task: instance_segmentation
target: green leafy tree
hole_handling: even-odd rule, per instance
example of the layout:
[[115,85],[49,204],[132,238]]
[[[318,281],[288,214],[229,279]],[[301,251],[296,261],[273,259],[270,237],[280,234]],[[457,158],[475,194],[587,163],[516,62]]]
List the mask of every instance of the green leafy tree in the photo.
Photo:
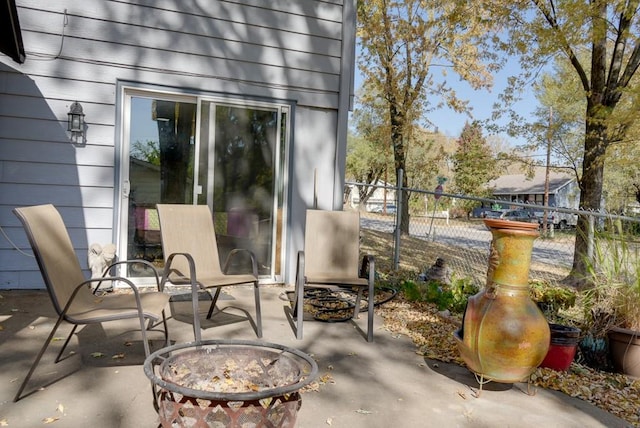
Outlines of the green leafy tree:
[[[519,56],[525,74],[511,80],[510,90],[505,92],[504,101],[511,101],[518,92],[550,59],[563,58],[569,62],[580,85],[580,93],[585,101],[584,120],[584,146],[580,186],[581,191],[580,204],[584,209],[600,210],[603,197],[603,176],[606,152],[616,143],[624,140],[630,128],[637,119],[640,105],[640,88],[637,84],[637,71],[640,64],[640,9],[638,0],[624,1],[615,0],[565,1],[550,0],[510,1],[484,1],[484,6],[491,11],[490,18],[500,32],[496,39],[505,52]],[[588,250],[592,232],[588,226],[588,219],[581,216],[578,220],[572,275],[578,286],[587,275]]]
[[[537,121],[529,125],[530,140],[535,142],[534,147],[538,149],[549,149],[552,156],[551,167],[561,167],[573,171],[577,179],[581,179],[585,131],[584,121],[586,101],[581,92],[580,83],[569,62],[561,59],[554,63],[553,72],[543,74],[540,83],[536,85],[536,96],[541,105],[536,111]],[[638,146],[638,126],[631,126],[622,140],[612,143],[605,154],[603,181],[604,208],[610,212],[627,212],[629,203],[635,201],[635,186],[640,184],[640,175],[637,166],[640,162],[640,150]],[[627,110],[630,106],[620,106],[621,110]]]
[[[485,14],[476,9],[476,3],[451,1],[427,2],[420,0],[357,0],[359,42],[362,49],[359,59],[359,65],[369,89],[363,97],[378,97],[384,102],[389,125],[390,141],[393,152],[395,171],[405,170],[401,185],[408,187],[407,156],[408,150],[407,146],[412,137],[412,129],[428,109],[441,101],[459,111],[465,110],[466,105],[444,80],[435,80],[432,67],[444,64],[441,70],[452,70],[476,88],[491,86],[491,70],[483,61],[496,59],[491,50],[484,48],[484,37],[488,23]],[[400,231],[408,234],[409,227],[408,194],[403,191]],[[443,61],[439,65],[433,61]]]
[[347,140],[346,174],[353,181],[364,184],[358,187],[360,207],[364,207],[369,199],[377,188],[366,184],[375,184],[379,181],[384,181],[388,161],[390,157],[380,153],[378,145],[370,140],[363,136],[356,136],[350,133]]
[[[388,126],[377,121],[362,109],[357,109],[353,116],[354,129],[358,134],[349,133],[348,140],[346,167],[347,177],[363,185],[359,187],[360,206],[364,206],[377,187],[365,185],[372,184],[379,180],[392,184],[396,182],[393,166],[393,159],[390,146],[388,142]],[[431,186],[437,175],[449,176],[446,161],[451,150],[449,139],[445,136],[418,128],[413,128],[407,143],[406,169],[408,173],[408,187],[424,189]],[[410,205],[416,211],[424,210],[424,199],[422,194],[409,192]]]
[[388,121],[383,113],[382,103],[370,98],[369,102],[360,104],[359,108],[354,111],[352,118],[352,127],[355,133],[348,134],[348,142],[346,164],[346,174],[355,181],[366,185],[359,187],[360,207],[364,206],[376,188],[365,184],[374,184],[379,180],[389,182],[388,175],[389,167],[392,163],[389,135]]
[[[409,142],[406,165],[408,178],[408,187],[415,189],[433,189],[438,177],[450,178],[452,174],[449,168],[448,159],[453,152],[452,148],[455,144],[452,139],[438,133],[431,132],[421,129],[415,129],[412,138]],[[412,213],[424,213],[427,207],[424,193],[418,192],[410,192],[409,199],[410,208]],[[446,203],[443,198],[442,202]]]
[[581,177],[584,146],[584,123],[585,101],[581,94],[581,87],[570,64],[562,60],[555,63],[552,72],[543,74],[540,80],[534,87],[536,97],[540,105],[535,111],[536,121],[528,126],[529,139],[532,143],[528,148],[545,152],[549,150],[551,161],[551,166],[563,167],[572,171],[578,181]]
[[148,162],[153,165],[160,166],[160,157],[159,142],[150,140],[144,142],[137,140],[132,145],[130,152],[131,156],[137,159],[142,160]]
[[[456,151],[453,155],[454,175],[454,185],[455,191],[463,194],[487,197],[491,195],[491,189],[487,188],[487,183],[491,180],[499,176],[497,168],[498,162],[494,157],[490,147],[483,136],[479,123],[475,122],[470,124],[466,123],[461,132]],[[474,201],[464,201],[463,206],[468,216],[471,211],[478,203]]]

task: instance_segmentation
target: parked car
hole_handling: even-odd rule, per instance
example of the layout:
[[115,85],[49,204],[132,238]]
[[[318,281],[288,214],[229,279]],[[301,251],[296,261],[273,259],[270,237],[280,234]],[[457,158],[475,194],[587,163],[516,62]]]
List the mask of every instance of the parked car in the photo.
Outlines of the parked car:
[[[552,227],[556,229],[566,230],[576,226],[577,222],[577,215],[573,214],[564,213],[560,213],[554,210],[555,211],[547,211],[547,222],[548,228]],[[541,227],[542,227],[544,219],[544,211],[535,211],[534,214],[537,219]]]
[[[548,211],[547,214],[547,229],[553,228],[557,228],[557,225],[555,223],[555,219],[554,212]],[[534,211],[534,215],[537,219],[541,229],[544,223],[544,211]]]
[[[395,204],[387,204],[386,207],[386,213],[389,214],[394,214],[398,211]],[[384,207],[381,205],[373,207],[370,211],[370,212],[375,213],[385,213]]]
[[504,211],[498,210],[489,210],[483,212],[482,215],[483,218],[501,218],[502,215]]
[[551,212],[555,228],[564,230],[576,227],[578,218],[579,217],[575,214],[566,213],[562,212],[555,211]]
[[500,217],[501,219],[511,221],[516,221],[534,223],[538,223],[538,218],[535,216],[533,211],[525,209],[516,209],[514,210],[508,210],[504,211]]

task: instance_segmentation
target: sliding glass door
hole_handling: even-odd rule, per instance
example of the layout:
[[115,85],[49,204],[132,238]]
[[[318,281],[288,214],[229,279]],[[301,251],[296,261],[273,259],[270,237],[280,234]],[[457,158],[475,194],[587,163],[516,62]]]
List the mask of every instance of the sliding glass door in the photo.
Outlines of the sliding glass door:
[[[257,257],[261,281],[277,281],[281,273],[281,256],[285,206],[286,151],[289,125],[288,106],[259,103],[235,103],[230,100],[163,96],[135,91],[125,92],[122,155],[122,194],[120,224],[121,253],[125,250],[127,258],[144,258],[161,267],[163,258],[155,203],[206,204],[212,210],[221,262],[234,247],[250,249]],[[141,269],[127,273],[131,276],[147,277],[150,273]]]

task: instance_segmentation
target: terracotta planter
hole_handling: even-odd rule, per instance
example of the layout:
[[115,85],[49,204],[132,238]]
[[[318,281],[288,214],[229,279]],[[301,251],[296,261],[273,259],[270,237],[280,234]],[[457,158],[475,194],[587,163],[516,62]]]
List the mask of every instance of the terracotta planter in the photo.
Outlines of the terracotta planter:
[[470,297],[464,315],[462,328],[454,334],[462,358],[470,370],[487,380],[510,383],[525,380],[540,365],[547,353],[550,341],[550,332],[547,320],[529,295],[528,278],[533,242],[538,237],[537,224],[490,219],[485,219],[485,223],[492,232],[493,237],[490,253],[486,287],[475,295]]
[[613,327],[608,333],[610,354],[614,368],[618,372],[640,379],[640,331],[636,331],[617,327]]

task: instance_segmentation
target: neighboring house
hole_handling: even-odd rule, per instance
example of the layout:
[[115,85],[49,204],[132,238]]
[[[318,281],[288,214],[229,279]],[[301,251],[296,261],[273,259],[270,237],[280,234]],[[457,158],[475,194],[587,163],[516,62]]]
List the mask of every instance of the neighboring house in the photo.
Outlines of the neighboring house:
[[[377,181],[371,185],[377,186],[367,200],[364,207],[366,211],[372,212],[383,212],[383,205],[396,207],[396,194],[395,187],[391,184],[381,180],[375,180]],[[349,205],[353,208],[358,208],[360,204],[359,186],[353,185],[349,185]]]
[[[544,205],[546,174],[544,168],[539,168],[533,178],[523,174],[504,175],[490,182],[488,186],[492,189],[492,198],[507,201],[503,203],[474,209],[473,215],[480,218],[485,210],[516,209],[521,207],[508,202],[528,203],[538,205]],[[548,192],[549,201],[548,206],[575,209],[579,209],[580,193],[578,183],[574,176],[566,173],[549,171]],[[557,227],[575,226],[577,221],[577,215],[559,212],[552,212],[550,219]]]
[[[297,250],[303,249],[306,208],[342,209],[348,112],[352,104],[355,55],[355,0],[199,0],[193,1],[167,0],[47,2],[33,0],[7,0],[10,11],[15,1],[17,14],[3,13],[0,71],[0,225],[7,238],[0,238],[0,289],[43,287],[36,261],[13,248],[27,252],[28,241],[12,209],[19,206],[52,203],[60,210],[84,268],[90,243],[116,243],[120,259],[149,253],[149,245],[157,247],[157,219],[153,208],[156,203],[208,204],[213,213],[223,213],[227,243],[240,245],[249,238],[259,246],[260,279],[264,283],[293,283]],[[76,100],[82,108],[84,124],[79,133],[68,131],[68,115]],[[121,272],[141,283],[149,282],[144,273]]]
[[[544,205],[544,200],[546,176],[544,168],[538,168],[534,176],[530,177],[524,174],[504,175],[496,179],[489,182],[488,187],[492,189],[493,198],[514,202],[527,203],[539,205]],[[579,207],[580,193],[578,184],[574,176],[564,173],[550,171],[549,176],[548,194],[549,196],[549,206],[577,209]],[[509,208],[509,204],[504,204],[503,208]]]

